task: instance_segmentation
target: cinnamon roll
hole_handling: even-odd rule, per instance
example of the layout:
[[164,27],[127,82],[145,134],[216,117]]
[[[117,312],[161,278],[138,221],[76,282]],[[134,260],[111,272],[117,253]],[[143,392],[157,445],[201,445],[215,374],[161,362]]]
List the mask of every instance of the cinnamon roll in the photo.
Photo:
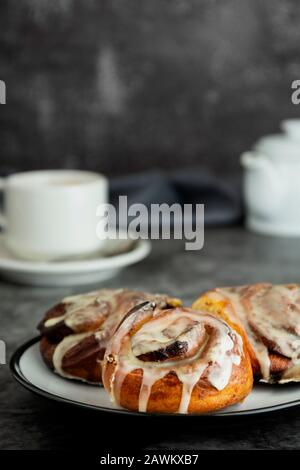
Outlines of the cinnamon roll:
[[243,400],[251,390],[253,379],[250,360],[248,354],[244,349],[242,339],[239,334],[223,321],[205,312],[180,307],[161,310],[153,301],[134,311],[123,320],[108,344],[104,358],[102,379],[105,388],[115,403],[127,409],[143,412],[174,413],[197,413],[212,412]]
[[262,382],[273,383],[300,382],[300,286],[295,284],[283,285],[273,285],[269,283],[259,283],[254,285],[220,288],[214,289],[204,294],[193,304],[193,308],[212,312],[231,324],[242,336],[249,352],[251,359],[254,375]]
[[79,379],[94,383],[101,382],[101,364],[107,344],[118,324],[130,309],[144,301],[155,301],[161,308],[182,304],[178,299],[172,299],[164,295],[157,295],[123,289],[115,290],[103,289],[95,292],[65,298],[58,304],[47,312],[38,327],[41,333],[40,350],[46,364],[61,376],[72,379]]

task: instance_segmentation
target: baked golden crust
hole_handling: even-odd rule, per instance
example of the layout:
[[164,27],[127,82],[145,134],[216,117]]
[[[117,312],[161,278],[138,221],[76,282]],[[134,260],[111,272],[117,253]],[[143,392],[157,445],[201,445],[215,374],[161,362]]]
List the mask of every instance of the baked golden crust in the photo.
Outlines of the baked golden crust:
[[[45,363],[59,374],[67,378],[75,378],[93,383],[101,383],[101,364],[107,343],[116,327],[129,310],[141,302],[152,300],[158,302],[163,306],[180,304],[179,299],[173,299],[163,295],[158,295],[124,289],[112,290],[104,289],[93,293],[83,295],[84,301],[77,300],[77,296],[65,299],[47,312],[38,327],[41,333],[40,350]],[[86,297],[91,296],[91,302]],[[75,308],[77,301],[79,308]]]
[[[250,356],[252,366],[254,375],[258,380],[263,379],[267,382],[272,383],[280,381],[284,375],[289,369],[291,365],[291,359],[276,351],[276,345],[265,336],[261,336],[254,323],[250,325],[251,330],[259,344],[267,349],[269,364],[269,378],[263,377],[261,366],[253,345],[238,314],[238,309],[235,308],[229,298],[222,294],[224,289],[213,289],[201,295],[193,304],[192,308],[197,309],[201,309],[212,313],[223,319],[235,329],[242,337]],[[258,292],[269,284],[256,284],[256,285],[243,287],[245,293],[248,295],[248,292]],[[286,286],[288,289],[295,286],[294,285]],[[249,303],[245,303],[246,310]],[[282,315],[286,313],[283,310]]]
[[[241,401],[251,392],[253,381],[253,377],[250,359],[247,351],[243,347],[239,354],[240,362],[232,365],[231,373],[227,385],[218,390],[210,381],[211,363],[207,363],[202,373],[200,368],[199,377],[191,390],[186,409],[180,409],[186,384],[184,382],[184,374],[189,374],[192,370],[186,369],[181,360],[186,361],[185,353],[181,358],[176,355],[176,362],[167,369],[167,373],[157,380],[154,380],[151,386],[146,406],[142,410],[140,401],[144,386],[143,379],[146,373],[146,383],[149,384],[149,370],[146,362],[141,362],[141,368],[130,368],[129,363],[125,363],[125,376],[120,386],[120,377],[123,361],[122,350],[116,343],[129,340],[133,346],[135,335],[139,332],[143,332],[141,327],[159,316],[164,321],[167,316],[174,316],[174,322],[170,324],[172,328],[179,315],[190,316],[191,309],[178,308],[166,310],[160,314],[156,312],[149,318],[141,316],[134,319],[133,324],[118,336],[118,331],[111,340],[104,358],[102,379],[104,387],[117,403],[123,407],[135,411],[143,411],[161,413],[174,413],[178,412],[199,413],[213,412]],[[211,335],[212,339],[215,334],[213,328],[221,328],[223,334],[228,334],[235,344],[234,350],[238,355],[236,340],[238,335],[234,334],[233,330],[215,317],[198,311],[195,316],[191,316],[193,322],[202,322],[205,329],[205,335]],[[200,341],[197,353],[190,357],[189,367],[193,368],[193,372],[197,374],[198,368],[202,367],[198,354],[203,346],[203,337],[197,336]],[[205,357],[214,344],[210,338],[201,353]],[[168,365],[173,358],[168,357]],[[119,384],[118,391],[115,384]],[[162,359],[161,366],[165,364]],[[154,361],[157,365],[160,361]],[[195,323],[191,323],[193,328]]]
[[[250,393],[253,383],[253,376],[249,356],[245,356],[241,364],[237,369],[235,365],[230,382],[224,390],[220,391],[211,386],[204,380],[199,381],[194,388],[191,397],[190,403],[188,409],[188,413],[210,413],[235,404],[240,402]],[[176,375],[170,373],[155,383],[152,388],[147,408],[147,412],[152,413],[177,413],[179,408],[182,390],[182,384]],[[125,408],[134,411],[138,411],[139,396],[142,380],[142,370],[138,369],[126,375],[121,392],[120,405]],[[105,389],[109,391],[109,382],[113,374],[114,368],[113,364],[108,366],[105,370],[102,378]]]

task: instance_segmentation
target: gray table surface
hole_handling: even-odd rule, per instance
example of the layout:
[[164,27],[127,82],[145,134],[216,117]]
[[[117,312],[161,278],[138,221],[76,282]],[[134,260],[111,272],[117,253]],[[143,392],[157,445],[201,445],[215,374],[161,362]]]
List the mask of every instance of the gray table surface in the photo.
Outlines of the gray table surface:
[[[101,453],[105,449],[121,446],[126,435],[127,451],[132,447],[138,449],[261,449],[300,448],[300,408],[248,418],[221,418],[183,417],[178,418],[119,416],[84,410],[52,402],[34,395],[17,384],[11,376],[8,365],[0,365],[0,449],[58,449],[91,448]],[[114,288],[122,286],[132,288],[165,292],[179,296],[188,304],[201,292],[216,285],[226,285],[270,281],[275,283],[300,282],[300,240],[265,237],[249,233],[240,228],[222,229],[206,230],[204,249],[198,252],[185,252],[183,243],[176,241],[156,241],[151,254],[144,262],[126,269],[117,277],[107,282],[107,286]],[[18,346],[36,334],[35,327],[44,311],[63,296],[95,288],[96,285],[72,288],[36,288],[16,285],[0,280],[0,338],[7,342],[7,360]]]

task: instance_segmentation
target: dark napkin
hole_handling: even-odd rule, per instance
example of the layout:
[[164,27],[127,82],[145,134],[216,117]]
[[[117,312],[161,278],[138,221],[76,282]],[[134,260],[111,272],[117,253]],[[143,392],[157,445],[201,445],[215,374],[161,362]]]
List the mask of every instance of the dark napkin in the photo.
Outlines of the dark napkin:
[[171,204],[176,203],[205,204],[205,225],[227,225],[234,224],[240,221],[242,215],[241,192],[241,185],[238,177],[226,176],[218,176],[207,169],[195,168],[173,171],[171,172],[165,172],[155,171],[128,175],[116,178],[110,180],[110,202],[118,208],[118,195],[127,195],[128,199],[128,205],[135,203],[144,203],[149,209],[150,203],[166,203]]

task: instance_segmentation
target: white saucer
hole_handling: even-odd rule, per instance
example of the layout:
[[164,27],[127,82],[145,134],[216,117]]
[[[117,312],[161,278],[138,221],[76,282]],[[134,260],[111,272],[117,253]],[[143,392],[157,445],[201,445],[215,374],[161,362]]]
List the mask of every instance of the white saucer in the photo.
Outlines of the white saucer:
[[[84,408],[91,408],[95,411],[104,411],[112,413],[116,413],[135,414],[141,416],[149,415],[149,413],[134,413],[121,408],[111,403],[107,394],[102,387],[65,379],[50,371],[44,363],[39,352],[39,338],[35,338],[19,348],[14,354],[11,360],[10,367],[15,378],[26,388],[38,394],[53,400],[71,404]],[[291,384],[275,386],[271,386],[266,384],[257,384],[248,397],[241,403],[209,415],[221,417],[232,416],[242,416],[250,414],[254,414],[265,413],[286,408],[298,406],[300,403],[300,388],[299,384]],[[200,415],[183,415],[173,414],[167,416],[174,417],[178,416],[195,417]]]
[[145,240],[132,241],[129,238],[125,240],[107,240],[101,252],[94,254],[88,258],[69,260],[64,260],[53,262],[41,262],[22,260],[16,257],[6,248],[3,235],[0,234],[0,272],[2,276],[9,280],[28,285],[45,286],[61,286],[91,284],[92,283],[106,280],[117,274],[122,268],[138,262],[145,258],[149,254],[151,247],[150,242]]

